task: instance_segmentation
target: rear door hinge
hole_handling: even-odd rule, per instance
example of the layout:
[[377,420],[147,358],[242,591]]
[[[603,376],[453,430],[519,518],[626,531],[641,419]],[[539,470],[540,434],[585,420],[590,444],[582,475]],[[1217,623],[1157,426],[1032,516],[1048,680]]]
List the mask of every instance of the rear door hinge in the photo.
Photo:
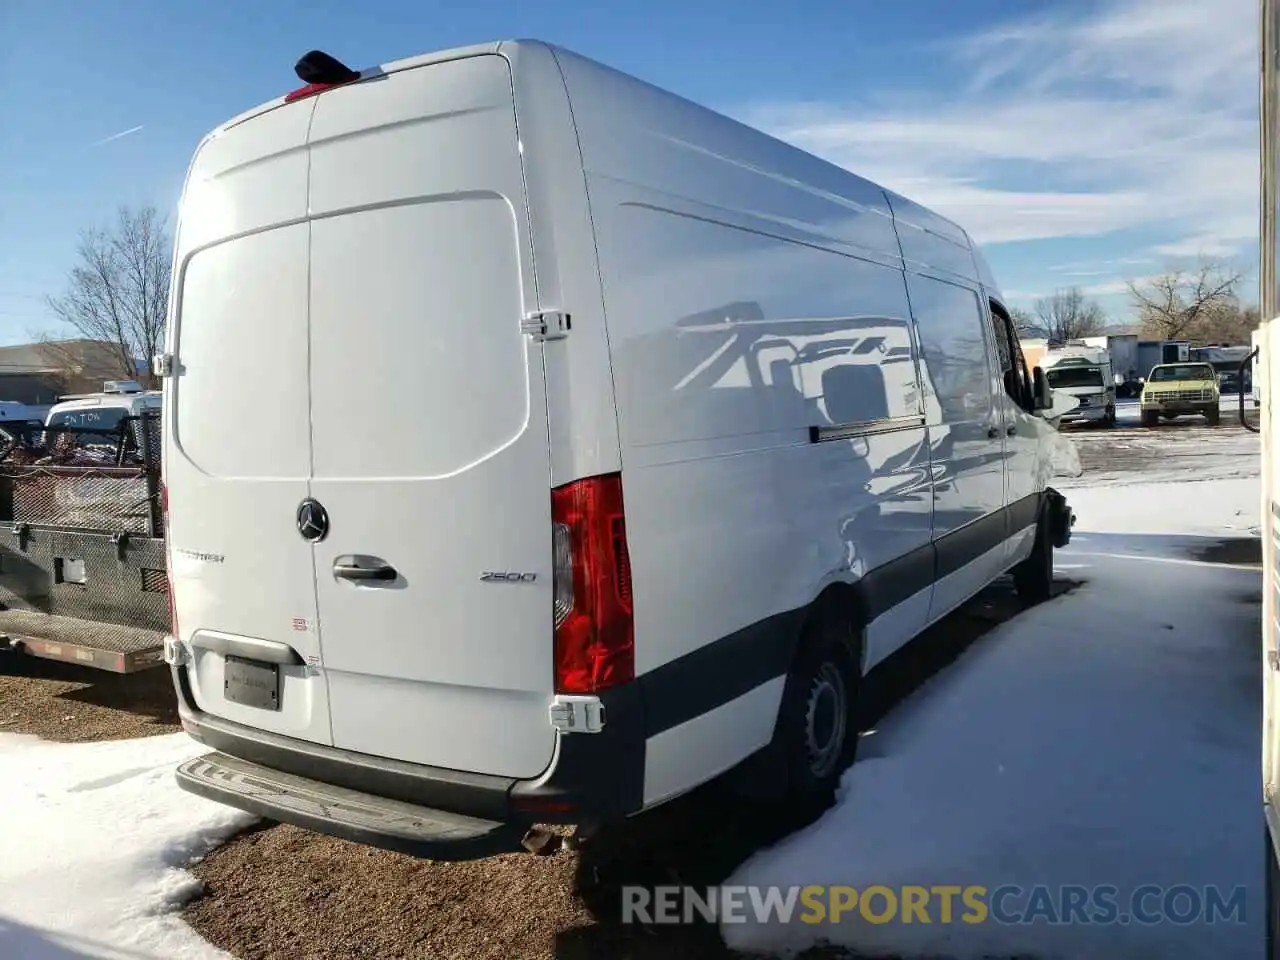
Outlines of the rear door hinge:
[[549,707],[549,715],[552,726],[558,731],[565,733],[600,733],[605,725],[605,709],[598,697],[587,695],[556,695]]
[[1276,671],[1280,671],[1280,652],[1274,649],[1272,649],[1267,651],[1267,663],[1271,670]]
[[174,365],[174,354],[165,352],[154,355],[152,359],[152,372],[155,376],[163,378],[172,376]]
[[524,317],[521,324],[521,332],[530,336],[537,342],[559,339],[566,337],[570,328],[570,318],[568,314],[558,310],[549,310],[531,312]]

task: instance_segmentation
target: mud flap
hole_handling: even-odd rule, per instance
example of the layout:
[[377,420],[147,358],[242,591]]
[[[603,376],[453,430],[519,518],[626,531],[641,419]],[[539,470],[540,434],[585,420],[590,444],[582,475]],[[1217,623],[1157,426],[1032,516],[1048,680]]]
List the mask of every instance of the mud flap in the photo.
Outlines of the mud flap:
[[1062,494],[1053,488],[1046,488],[1046,508],[1049,512],[1049,531],[1052,545],[1056,548],[1065,547],[1070,541],[1072,529],[1076,520],[1076,516]]

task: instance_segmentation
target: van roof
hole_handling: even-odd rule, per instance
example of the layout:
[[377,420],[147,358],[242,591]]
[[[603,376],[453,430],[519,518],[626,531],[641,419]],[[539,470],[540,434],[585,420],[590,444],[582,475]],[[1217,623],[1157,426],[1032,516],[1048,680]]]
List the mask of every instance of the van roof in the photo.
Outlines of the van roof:
[[[486,54],[497,54],[504,45],[515,43],[536,43],[549,46],[541,41],[503,41],[457,47],[445,50],[422,54],[359,70],[362,80],[385,75],[433,63]],[[206,136],[205,140],[211,139],[223,132],[254,117],[285,105],[288,89],[279,96],[239,114],[217,127]]]
[[[895,223],[898,235],[894,247],[894,255],[935,268],[942,267],[981,283],[993,299],[1003,302],[1003,294],[979,247],[959,224],[923,205],[842,167],[841,173],[855,176],[880,194],[886,207],[883,212]],[[573,87],[564,70],[577,60],[647,87],[653,85],[559,46],[538,39],[509,39],[425,53],[358,70],[359,82],[431,64],[477,56],[513,53],[520,47],[538,47],[552,52],[560,62],[559,81]],[[298,88],[300,77],[277,97],[230,119],[205,136],[196,151],[197,157],[206,145],[234,127],[287,105],[291,94],[301,93],[315,84],[304,83]],[[707,107],[688,101],[691,106],[732,122],[730,118]],[[679,95],[663,88],[652,87],[661,94],[683,100]],[[749,127],[756,136],[774,140],[778,139]],[[587,82],[608,78],[593,74]],[[801,151],[814,160],[827,164],[806,151]],[[797,149],[794,144],[778,141],[793,150]]]

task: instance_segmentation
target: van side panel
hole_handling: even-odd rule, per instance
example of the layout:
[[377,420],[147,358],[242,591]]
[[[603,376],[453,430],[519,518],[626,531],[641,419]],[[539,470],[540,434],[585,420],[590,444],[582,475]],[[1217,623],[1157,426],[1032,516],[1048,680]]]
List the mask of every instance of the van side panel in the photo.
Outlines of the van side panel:
[[[887,608],[928,587],[932,575],[928,459],[909,305],[890,214],[879,189],[744,127],[602,67],[560,53],[581,141],[604,290],[617,401],[636,617],[636,667],[645,699],[649,739],[644,800],[655,803],[733,765],[768,741],[805,609],[827,584],[856,581],[907,556],[915,557],[879,595]],[[669,744],[702,743],[697,778]],[[927,595],[897,627],[913,633],[927,616]],[[815,442],[811,431],[852,426],[844,437]]]

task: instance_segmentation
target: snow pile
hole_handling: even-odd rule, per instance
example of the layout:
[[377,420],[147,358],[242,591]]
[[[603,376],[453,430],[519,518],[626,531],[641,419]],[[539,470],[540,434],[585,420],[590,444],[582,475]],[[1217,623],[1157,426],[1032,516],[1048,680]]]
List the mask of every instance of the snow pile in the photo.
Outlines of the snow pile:
[[[1061,486],[1078,518],[1075,530],[1079,535],[1091,531],[1103,534],[1194,535],[1204,537],[1239,537],[1258,536],[1260,532],[1260,483],[1256,477],[1120,486]],[[1084,536],[1075,536],[1069,549],[1084,548]]]
[[0,957],[28,960],[64,960],[71,957],[132,958],[153,957],[168,960],[211,960],[228,957],[197,936],[173,911],[198,891],[198,882],[184,868],[253,819],[249,816],[180,791],[174,780],[174,768],[180,762],[209,750],[183,734],[126,741],[80,744],[54,744],[23,736],[0,733],[0,781],[4,786],[5,813],[0,829]]
[[[1215,542],[1191,535],[1231,514],[1242,527],[1258,524],[1257,481],[1238,486],[1187,484],[1072,492],[1081,540],[1058,554],[1059,564],[1086,584],[999,627],[892,713],[863,743],[859,761],[845,776],[842,801],[818,823],[744,863],[727,884],[888,886],[1035,887],[1113,885],[1122,915],[1138,886],[1217,886],[1226,901],[1235,888],[1246,887],[1244,916],[1215,923],[997,923],[940,922],[935,902],[932,923],[870,923],[854,908],[835,922],[760,922],[747,910],[747,923],[722,923],[720,931],[733,949],[791,953],[826,940],[874,955],[969,957],[1057,956],[1218,958],[1261,955],[1263,925],[1258,612],[1258,571],[1195,561],[1196,547]],[[1203,512],[1209,493],[1225,504],[1207,518]]]

